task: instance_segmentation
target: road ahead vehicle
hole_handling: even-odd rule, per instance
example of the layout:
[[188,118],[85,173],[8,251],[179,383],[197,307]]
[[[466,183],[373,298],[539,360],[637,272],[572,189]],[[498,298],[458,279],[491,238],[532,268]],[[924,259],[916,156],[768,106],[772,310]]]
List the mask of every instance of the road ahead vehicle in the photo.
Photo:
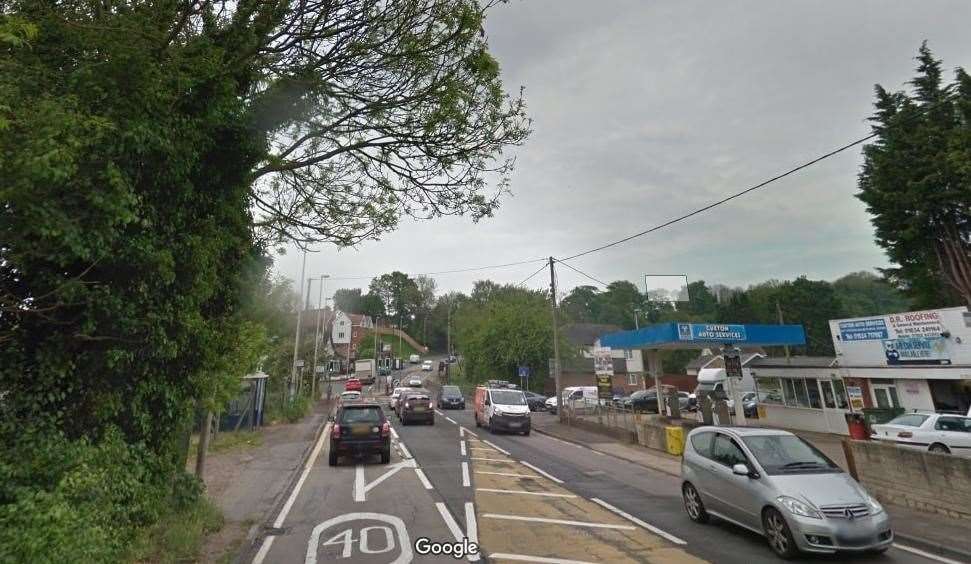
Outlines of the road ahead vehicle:
[[813,446],[794,434],[785,431],[766,429],[718,427],[699,427],[688,435],[682,460],[682,496],[687,515],[695,522],[704,523],[715,516],[765,536],[772,550],[780,557],[790,559],[800,552],[833,553],[839,551],[883,553],[893,543],[893,535],[887,514],[881,505],[858,483]]
[[375,381],[377,371],[376,367],[376,363],[374,359],[364,359],[355,361],[355,369],[354,376],[360,380],[364,385],[373,385]]
[[876,424],[872,426],[872,439],[894,443],[902,447],[912,448],[945,454],[953,454],[963,456],[971,456],[971,417],[956,415],[925,412],[914,412],[901,415],[885,424]]
[[474,402],[474,418],[476,426],[485,426],[493,433],[499,430],[504,430],[512,432],[521,432],[525,435],[530,435],[531,425],[530,410],[527,404],[525,396],[522,391],[503,388],[490,388],[481,386],[476,388]]
[[407,381],[407,386],[413,388],[418,388],[422,387],[422,380],[417,378],[412,378]]
[[340,394],[338,401],[338,405],[343,404],[347,402],[359,400],[362,398],[362,393],[359,391],[345,391]]
[[420,361],[420,355],[416,354],[413,354],[409,356],[409,363],[412,364],[418,364]]
[[427,360],[422,363],[422,371],[427,371],[429,372],[433,370],[433,365],[432,361],[428,360]]
[[392,392],[389,398],[389,405],[393,411],[397,412],[397,404],[399,399],[402,392],[408,389],[404,387],[395,387]]
[[363,386],[360,380],[356,378],[347,379],[344,386],[346,391],[362,391]]
[[542,411],[546,409],[546,403],[547,397],[537,393],[529,391],[523,391],[525,397],[530,411]]
[[458,386],[450,385],[446,385],[441,388],[437,402],[438,409],[465,409],[465,400]]
[[431,403],[431,395],[429,391],[424,389],[409,389],[401,393],[398,404],[398,414],[403,426],[415,421],[422,421],[434,426],[434,410]]
[[372,402],[356,402],[340,406],[333,420],[330,437],[329,466],[336,466],[341,456],[362,456],[378,454],[383,464],[390,462],[390,426],[379,404]]

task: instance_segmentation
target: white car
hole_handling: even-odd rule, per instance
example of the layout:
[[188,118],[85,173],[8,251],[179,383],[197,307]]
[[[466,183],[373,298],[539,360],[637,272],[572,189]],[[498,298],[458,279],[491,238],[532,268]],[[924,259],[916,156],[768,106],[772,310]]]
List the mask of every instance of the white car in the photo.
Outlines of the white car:
[[422,367],[422,371],[429,371],[429,372],[433,370],[433,365],[431,361],[427,360],[423,362]]
[[358,400],[362,398],[361,392],[357,391],[346,391],[341,393],[338,399],[338,403],[342,404],[348,401]]
[[419,379],[413,378],[408,381],[407,386],[410,388],[418,388],[422,387],[422,383],[421,379]]
[[390,406],[392,410],[395,410],[397,406],[397,402],[400,396],[403,391],[409,389],[404,387],[395,387],[390,397]]
[[550,397],[544,402],[546,408],[548,412],[552,414],[556,414],[558,402],[556,395]]
[[923,412],[914,412],[901,415],[885,424],[876,424],[872,426],[873,433],[872,439],[894,443],[900,446],[947,454],[953,454],[971,457],[971,417],[966,416]]

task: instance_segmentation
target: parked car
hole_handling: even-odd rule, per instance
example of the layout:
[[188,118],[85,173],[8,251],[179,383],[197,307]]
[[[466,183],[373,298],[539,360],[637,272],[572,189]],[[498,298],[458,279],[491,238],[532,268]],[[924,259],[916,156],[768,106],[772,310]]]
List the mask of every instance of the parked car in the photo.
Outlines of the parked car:
[[383,413],[381,406],[373,402],[357,402],[340,406],[333,420],[330,436],[329,465],[336,466],[341,456],[353,455],[357,456],[378,454],[382,464],[390,463],[390,425]]
[[625,405],[625,401],[630,397],[619,394],[614,394],[610,402],[616,407],[622,407]]
[[521,432],[528,437],[531,429],[531,422],[530,411],[522,391],[503,388],[490,388],[483,385],[476,388],[474,400],[474,419],[477,427],[484,426],[494,433],[499,430],[504,430],[512,432]]
[[748,392],[742,396],[742,403],[745,418],[758,418],[758,395],[754,392]]
[[421,366],[422,371],[426,371],[430,372],[433,371],[433,365],[432,361],[428,360],[427,360],[422,363],[422,368]]
[[389,405],[392,410],[397,414],[397,404],[400,397],[401,393],[410,388],[400,387],[395,387],[392,392],[389,399]]
[[645,412],[658,413],[657,393],[653,390],[639,390],[633,393],[625,402],[624,407],[639,412]]
[[767,429],[719,427],[701,427],[689,432],[682,461],[682,493],[685,510],[693,522],[704,523],[714,516],[763,535],[771,548],[779,557],[789,559],[801,552],[830,553],[845,551],[881,553],[888,549],[893,541],[893,534],[886,511],[863,487],[811,444],[790,432]]
[[547,411],[552,414],[556,414],[558,405],[557,396],[551,396],[544,402]]
[[446,385],[441,387],[437,402],[437,406],[441,409],[465,409],[465,400],[458,386],[450,385]]
[[872,439],[894,443],[901,447],[921,449],[944,454],[955,454],[963,456],[971,456],[971,417],[959,415],[943,414],[924,412],[914,412],[901,415],[884,424],[876,424],[872,426]]
[[678,391],[679,403],[681,411],[690,411],[694,410],[694,406],[692,402],[691,393],[683,391]]
[[346,391],[362,391],[362,384],[360,380],[356,378],[351,378],[346,380],[344,387]]
[[446,361],[448,364],[452,364],[456,363],[457,360],[455,355],[449,355]]
[[431,404],[431,396],[428,390],[422,389],[409,389],[401,393],[398,404],[398,416],[403,425],[407,425],[414,421],[423,421],[434,426],[434,410]]
[[542,411],[546,409],[546,405],[545,404],[547,397],[537,393],[528,391],[523,391],[525,397],[530,411]]
[[416,354],[413,354],[409,356],[409,363],[412,364],[418,364],[420,361],[420,355]]

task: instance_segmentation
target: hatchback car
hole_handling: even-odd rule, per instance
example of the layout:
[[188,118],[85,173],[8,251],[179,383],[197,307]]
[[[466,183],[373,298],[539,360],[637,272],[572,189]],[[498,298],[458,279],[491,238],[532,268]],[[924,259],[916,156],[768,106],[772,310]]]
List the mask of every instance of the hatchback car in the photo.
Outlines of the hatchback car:
[[433,365],[432,361],[428,360],[427,360],[422,363],[422,370],[425,371],[429,371],[429,372],[433,370]]
[[946,454],[954,454],[962,456],[971,456],[971,417],[956,415],[920,412],[902,414],[885,424],[876,424],[872,426],[872,439],[894,443],[899,446]]
[[404,426],[414,421],[422,421],[434,426],[434,410],[431,404],[431,397],[428,390],[420,389],[410,389],[403,392],[398,401],[398,416]]
[[800,552],[833,553],[838,551],[883,552],[893,543],[893,535],[887,514],[881,505],[859,484],[817,449],[796,435],[781,430],[716,427],[699,427],[688,435],[682,461],[682,495],[687,514],[694,522],[703,523],[712,515],[764,535],[773,551],[782,558],[792,558]]
[[362,396],[361,392],[357,391],[346,391],[341,393],[338,399],[338,404],[343,404],[352,401],[361,400]]
[[363,386],[360,380],[356,378],[351,378],[346,381],[344,386],[346,391],[362,391]]
[[437,402],[437,406],[441,409],[465,409],[465,400],[458,386],[450,385],[444,385],[441,389]]
[[347,403],[339,407],[336,414],[332,419],[333,423],[330,434],[329,466],[336,466],[341,456],[361,456],[379,454],[381,463],[386,464],[390,461],[390,426],[379,404],[372,402]]
[[546,403],[547,397],[537,393],[528,391],[523,391],[530,411],[542,411],[546,409]]

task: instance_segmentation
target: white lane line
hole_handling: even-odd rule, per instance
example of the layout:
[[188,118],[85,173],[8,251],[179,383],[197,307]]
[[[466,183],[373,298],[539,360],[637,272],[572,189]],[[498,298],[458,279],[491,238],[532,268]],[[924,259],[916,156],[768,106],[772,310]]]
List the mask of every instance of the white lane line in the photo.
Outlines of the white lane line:
[[468,463],[466,462],[461,462],[462,476],[462,483],[463,487],[470,487],[470,479]]
[[[274,528],[280,528],[293,505],[320,452],[325,441],[329,437],[333,424],[328,422],[325,427],[313,449],[310,456],[306,462],[303,470],[289,497],[274,522]],[[265,538],[260,549],[254,558],[253,564],[261,564],[268,553],[276,537],[272,535]]]
[[398,444],[399,451],[400,451],[403,458],[413,458],[411,454],[408,450],[403,442],[399,441]]
[[473,456],[469,458],[472,460],[477,460],[493,462],[515,463],[515,460],[507,459],[498,459],[479,457]]
[[521,478],[530,479],[540,479],[540,477],[531,475],[520,474],[514,473],[496,472],[484,471],[475,471],[476,474],[495,475],[500,476]]
[[490,448],[472,447],[468,447],[473,451],[481,451],[500,454],[499,452],[494,449]]
[[484,492],[510,494],[514,494],[529,495],[545,497],[570,498],[575,498],[578,496],[571,494],[564,494],[544,492],[533,492],[522,490],[511,490],[487,488],[477,488],[477,491]]
[[918,555],[922,557],[946,564],[960,564],[960,562],[930,553],[924,551],[913,547],[893,543],[892,547]]
[[461,456],[467,456],[466,443],[465,441],[460,441],[460,450]]
[[509,452],[502,448],[487,440],[482,440],[484,443],[492,447],[498,451],[508,456],[511,456]]
[[623,530],[636,530],[636,527],[628,525],[609,524],[557,519],[502,514],[486,513],[481,517],[496,519],[521,521],[568,525],[572,526],[594,528],[614,529]]
[[552,558],[537,556],[507,553],[490,553],[489,558],[496,560],[509,560],[527,562],[532,562],[544,564],[598,564],[592,562],[566,559],[560,558]]
[[460,426],[460,436],[465,436],[463,435],[468,434],[472,436],[477,438],[478,436],[477,434],[471,431],[463,426]]
[[416,467],[415,472],[419,480],[422,484],[427,490],[432,490],[433,486],[432,485],[425,474],[421,469]]
[[470,541],[478,544],[477,525],[475,514],[474,504],[471,502],[466,502],[464,508],[465,506],[466,530],[466,534]]
[[[466,538],[473,542],[477,542],[477,532],[475,528],[474,514],[471,523],[469,534],[464,534],[455,520],[443,502],[436,502],[435,505],[448,528],[456,541],[460,543]],[[470,554],[466,558],[471,562],[477,561],[481,558],[478,553]],[[472,503],[466,503],[466,517],[468,522],[468,508]],[[473,539],[473,534],[475,535],[476,539]]]
[[686,541],[683,540],[632,515],[598,498],[591,498],[592,501],[622,517],[678,545],[687,545]]
[[457,422],[455,420],[451,418],[446,416],[445,419],[449,422],[453,424],[457,424]]
[[393,426],[389,426],[390,432],[392,436],[395,440],[399,440],[399,436],[397,432]]
[[444,413],[443,413],[437,409],[435,409],[434,412],[438,415],[443,417],[445,416]]
[[358,464],[356,467],[354,494],[354,498],[355,502],[364,502],[366,498],[365,497],[366,489],[364,468],[362,464]]
[[539,468],[525,461],[519,461],[524,465],[529,468],[535,471],[549,479],[559,484],[563,484],[564,482]]

